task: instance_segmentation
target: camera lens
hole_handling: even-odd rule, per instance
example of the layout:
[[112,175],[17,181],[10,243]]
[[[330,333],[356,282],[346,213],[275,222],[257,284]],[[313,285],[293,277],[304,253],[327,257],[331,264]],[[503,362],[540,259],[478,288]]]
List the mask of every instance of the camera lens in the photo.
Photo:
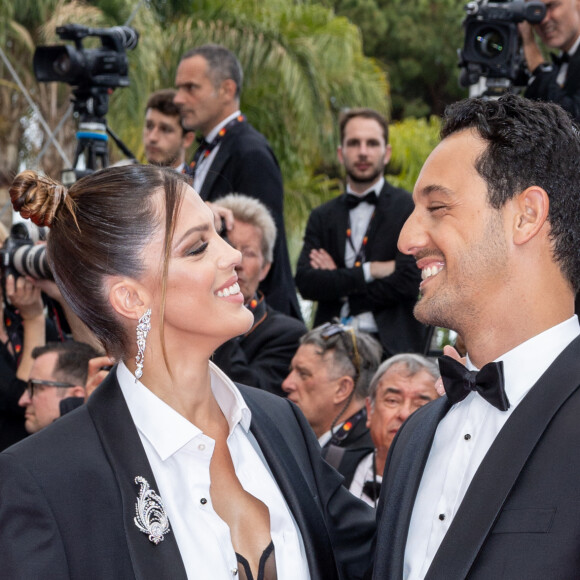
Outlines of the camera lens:
[[14,253],[13,258],[14,269],[22,275],[28,275],[36,279],[52,279],[52,274],[49,267],[47,258],[45,245],[36,245],[28,244],[18,248]]
[[70,57],[67,53],[63,53],[54,61],[53,66],[54,71],[57,75],[62,76],[66,76],[70,72],[71,68],[71,61]]
[[481,32],[475,36],[475,51],[481,56],[492,59],[501,55],[504,49],[504,37],[498,29],[494,28],[481,29]]

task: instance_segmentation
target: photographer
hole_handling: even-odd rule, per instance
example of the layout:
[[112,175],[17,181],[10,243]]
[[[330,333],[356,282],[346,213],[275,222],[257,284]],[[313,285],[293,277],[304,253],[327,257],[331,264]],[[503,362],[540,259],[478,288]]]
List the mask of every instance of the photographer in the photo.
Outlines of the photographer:
[[[524,96],[533,99],[553,102],[560,105],[578,121],[580,120],[580,52],[578,48],[580,41],[580,2],[576,0],[542,0],[546,7],[546,15],[540,23],[532,27],[528,22],[519,23],[519,27],[525,59],[532,76]],[[546,62],[535,39],[534,30],[546,47],[560,50],[560,55],[552,55],[553,63]]]

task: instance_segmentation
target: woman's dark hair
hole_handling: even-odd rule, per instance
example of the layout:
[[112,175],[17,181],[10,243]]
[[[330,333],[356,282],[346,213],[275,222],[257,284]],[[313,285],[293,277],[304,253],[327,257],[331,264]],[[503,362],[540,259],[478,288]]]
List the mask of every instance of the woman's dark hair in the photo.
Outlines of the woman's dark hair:
[[[10,189],[11,200],[15,209],[38,225],[51,226],[47,247],[48,257],[55,280],[62,294],[73,310],[98,338],[109,355],[118,358],[129,351],[130,345],[126,332],[106,295],[104,282],[107,277],[120,275],[138,279],[144,273],[142,252],[154,233],[164,226],[165,243],[162,281],[162,295],[164,300],[169,251],[176,217],[187,178],[171,169],[145,165],[105,168],[79,180],[68,190],[54,180],[28,170],[17,175]],[[165,200],[165,224],[153,198],[160,192]]]

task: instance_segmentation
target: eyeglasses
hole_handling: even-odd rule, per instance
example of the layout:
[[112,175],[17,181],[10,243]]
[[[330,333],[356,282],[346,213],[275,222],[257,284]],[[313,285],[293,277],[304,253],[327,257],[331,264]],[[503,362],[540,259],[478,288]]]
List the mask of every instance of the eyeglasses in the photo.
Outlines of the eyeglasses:
[[76,386],[70,383],[54,381],[37,379],[29,379],[27,382],[26,391],[30,399],[38,391],[40,387],[45,386],[55,387],[62,388],[70,388]]
[[[345,326],[339,323],[333,323],[329,322],[322,325],[321,328],[321,338],[327,341],[335,336],[339,336],[342,342],[343,346],[355,368],[355,373],[354,382],[357,383],[360,375],[361,366],[360,357],[357,346],[356,334],[352,327]],[[347,334],[350,338],[350,342],[346,339]]]

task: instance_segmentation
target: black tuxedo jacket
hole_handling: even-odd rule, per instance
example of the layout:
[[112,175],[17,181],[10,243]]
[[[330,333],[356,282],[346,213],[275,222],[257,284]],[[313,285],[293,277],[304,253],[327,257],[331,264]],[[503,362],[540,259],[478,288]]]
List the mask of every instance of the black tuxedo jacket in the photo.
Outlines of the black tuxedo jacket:
[[577,50],[574,55],[570,57],[566,79],[563,87],[560,87],[556,81],[559,70],[559,66],[554,66],[548,71],[544,70],[542,66],[533,71],[534,79],[525,92],[525,96],[532,99],[552,102],[556,103],[569,112],[576,121],[580,122],[580,50]]
[[[135,426],[113,371],[85,405],[62,418],[49,427],[0,454],[0,575],[11,580],[51,579],[164,580],[186,580],[186,574],[175,537],[170,531],[157,546],[133,523],[139,487],[134,481],[136,476],[143,476],[155,491],[159,491]],[[372,514],[341,486],[341,477],[321,459],[318,443],[300,411],[289,401],[258,390],[240,386],[241,391],[252,412],[251,429],[301,531],[312,578],[318,580],[361,577],[369,562],[374,525]]]
[[[426,579],[535,580],[578,578],[580,571],[580,388],[580,338],[576,338],[560,355],[519,404],[498,435],[475,475],[427,574]],[[415,498],[437,425],[449,408],[448,398],[442,397],[415,412],[399,431],[390,449],[382,485],[378,516],[377,543],[373,578],[395,580],[402,578],[405,545]]]
[[280,386],[288,374],[291,361],[299,345],[300,338],[308,331],[303,323],[273,309],[262,299],[254,313],[255,319],[254,325],[250,331],[244,335],[230,340],[216,350],[212,359],[232,380],[282,396],[287,396]]
[[[314,325],[319,325],[340,315],[343,297],[348,297],[351,313],[355,315],[370,310],[375,317],[385,357],[401,352],[423,352],[427,328],[414,318],[413,309],[419,293],[420,273],[413,258],[398,251],[397,246],[398,237],[404,223],[413,210],[413,202],[410,193],[385,183],[379,197],[374,218],[369,232],[366,253],[366,261],[381,261],[396,260],[396,269],[392,275],[369,283],[365,282],[362,268],[347,268],[344,260],[349,212],[345,193],[313,210],[308,221],[304,238],[304,244],[297,264],[296,284],[303,298],[318,301]],[[310,265],[309,255],[311,250],[324,248],[332,257],[337,266],[336,270],[313,269]]]
[[230,193],[241,193],[257,199],[266,205],[271,212],[276,224],[278,232],[274,249],[273,261],[270,271],[260,287],[272,307],[279,311],[302,320],[296,295],[287,247],[283,213],[284,192],[281,172],[276,158],[265,137],[246,122],[235,125],[229,129],[222,140],[199,193],[203,200],[213,202]]

